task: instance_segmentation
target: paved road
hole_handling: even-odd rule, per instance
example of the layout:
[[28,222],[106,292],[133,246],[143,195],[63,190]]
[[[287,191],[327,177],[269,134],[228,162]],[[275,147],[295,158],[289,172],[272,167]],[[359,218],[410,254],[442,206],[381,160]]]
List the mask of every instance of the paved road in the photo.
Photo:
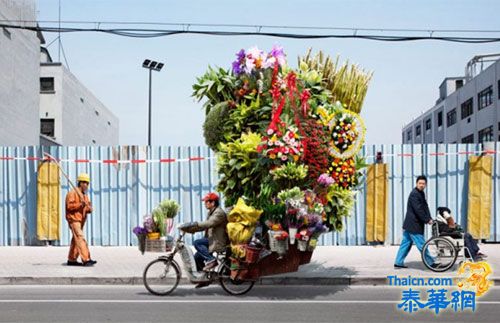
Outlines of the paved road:
[[0,286],[0,322],[255,322],[387,322],[410,321],[497,322],[500,311],[500,288],[494,288],[486,295],[480,298],[476,312],[456,313],[450,311],[439,314],[439,318],[427,310],[413,315],[406,314],[395,308],[401,299],[401,289],[388,287],[334,286],[256,286],[246,297],[227,296],[219,286],[196,290],[190,286],[181,286],[174,295],[167,297],[158,297],[150,295],[141,286]]

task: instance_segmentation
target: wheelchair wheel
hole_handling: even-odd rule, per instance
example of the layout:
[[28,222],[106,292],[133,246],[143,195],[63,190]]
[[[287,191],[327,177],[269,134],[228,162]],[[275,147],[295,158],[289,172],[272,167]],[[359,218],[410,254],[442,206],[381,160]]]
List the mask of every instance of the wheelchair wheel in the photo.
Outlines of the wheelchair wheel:
[[[452,242],[445,238],[441,237],[437,237],[431,239],[424,244],[421,255],[424,265],[431,270],[435,272],[443,272],[451,268],[455,263],[458,255],[458,251],[455,247]],[[433,264],[429,263],[425,256],[426,252],[434,260]]]

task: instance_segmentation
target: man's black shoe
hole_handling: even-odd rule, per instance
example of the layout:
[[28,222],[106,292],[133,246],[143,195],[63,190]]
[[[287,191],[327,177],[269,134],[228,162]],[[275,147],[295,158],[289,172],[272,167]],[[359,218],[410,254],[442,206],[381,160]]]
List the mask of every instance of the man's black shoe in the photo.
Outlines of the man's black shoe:
[[67,266],[82,266],[83,264],[77,261],[69,261],[68,259],[67,264]]
[[405,265],[400,265],[394,264],[394,268],[396,269],[407,268],[409,267]]
[[197,288],[197,289],[205,287],[210,285],[210,281],[204,281],[206,282],[201,282],[196,285],[195,288]]
[[95,265],[98,262],[93,260],[90,259],[90,260],[83,262],[83,266],[88,267]]

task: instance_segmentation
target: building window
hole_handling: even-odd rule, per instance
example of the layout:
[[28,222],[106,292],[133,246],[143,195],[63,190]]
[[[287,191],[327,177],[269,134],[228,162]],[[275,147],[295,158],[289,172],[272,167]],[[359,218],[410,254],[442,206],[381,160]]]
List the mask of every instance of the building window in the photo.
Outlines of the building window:
[[489,86],[478,94],[478,110],[480,110],[492,104],[493,93],[493,89],[492,86]]
[[461,118],[462,120],[468,117],[473,114],[473,98],[469,98],[468,100],[461,104]]
[[472,134],[463,138],[462,139],[462,143],[473,143],[474,141],[474,134]]
[[41,134],[54,138],[55,137],[54,132],[54,126],[55,122],[54,119],[41,119]]
[[463,87],[463,80],[456,80],[455,82],[455,86],[456,90],[457,90],[462,87]]
[[81,104],[82,103],[84,103],[84,99],[80,97]]
[[11,39],[11,33],[7,28],[3,27],[2,27],[3,31],[3,34],[9,39]]
[[421,134],[421,127],[422,126],[418,125],[416,127],[416,137],[419,137]]
[[96,109],[95,112],[96,116],[99,116],[99,113]]
[[107,122],[110,127],[111,125],[111,123],[109,121]]
[[447,115],[447,127],[449,127],[453,125],[457,122],[457,112],[455,107],[454,109],[448,112]]
[[408,130],[407,133],[407,141],[411,142],[412,138],[412,130]]
[[437,120],[437,124],[438,128],[442,126],[443,124],[443,113],[441,110],[439,113],[438,111]]
[[41,77],[40,80],[40,92],[43,93],[54,93],[54,78],[52,77]]
[[479,143],[488,142],[493,141],[493,126],[490,126],[479,131],[478,136]]
[[431,130],[431,119],[427,119],[425,123],[425,127],[426,131],[427,132]]
[[92,141],[93,144],[96,144],[96,140],[94,138]]

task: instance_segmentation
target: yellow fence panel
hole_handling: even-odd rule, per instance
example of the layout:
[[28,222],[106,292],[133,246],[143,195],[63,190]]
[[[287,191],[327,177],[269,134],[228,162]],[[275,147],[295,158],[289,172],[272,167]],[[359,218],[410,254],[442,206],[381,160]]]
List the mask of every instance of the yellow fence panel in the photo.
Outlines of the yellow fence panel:
[[367,184],[366,207],[366,242],[383,242],[386,240],[387,228],[388,204],[388,169],[387,164],[373,164],[368,166],[367,173]]
[[58,166],[53,163],[45,162],[40,164],[38,168],[37,189],[37,240],[60,240],[60,224],[61,220],[60,211],[60,176]]
[[490,235],[491,212],[492,198],[492,178],[493,158],[490,156],[471,156],[469,159],[469,175],[468,198],[468,231],[475,239],[489,239]]

